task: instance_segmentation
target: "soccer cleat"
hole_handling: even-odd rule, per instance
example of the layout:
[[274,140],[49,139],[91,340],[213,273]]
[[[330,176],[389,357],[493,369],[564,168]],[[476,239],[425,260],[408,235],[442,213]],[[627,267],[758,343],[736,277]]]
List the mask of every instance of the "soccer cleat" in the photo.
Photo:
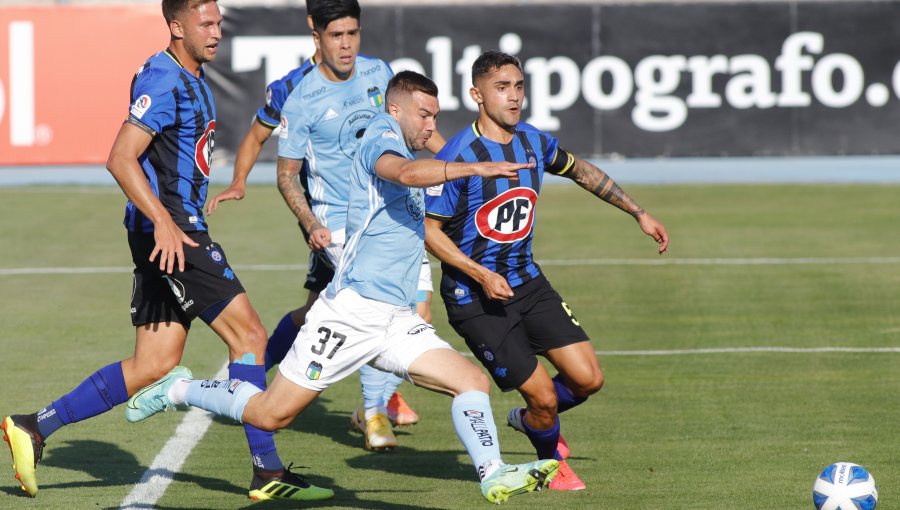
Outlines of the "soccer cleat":
[[558,473],[548,485],[548,488],[552,490],[565,491],[574,491],[586,489],[586,485],[575,473],[566,461],[560,461]]
[[38,491],[38,486],[36,478],[36,466],[40,462],[45,444],[37,428],[37,423],[34,415],[13,415],[5,418],[0,426],[4,432],[4,441],[8,442],[13,461],[13,468],[16,472],[15,477],[21,484],[22,489],[32,497],[35,497]]
[[389,419],[385,414],[379,413],[364,422],[364,412],[361,406],[355,410],[351,416],[351,425],[365,436],[365,449],[375,451],[391,449],[397,447],[398,443],[396,437],[393,433]]
[[167,412],[176,408],[168,396],[168,391],[174,382],[180,379],[192,379],[191,371],[187,367],[175,366],[168,374],[158,381],[138,390],[127,402],[125,412],[126,419],[132,423],[141,421],[159,412]]
[[[507,415],[507,424],[512,428],[527,435],[524,422],[525,408],[512,408]],[[560,433],[557,446],[557,453],[559,454],[560,458],[564,460],[568,458],[570,454],[570,450],[562,435]]]
[[505,465],[497,469],[481,482],[482,494],[488,502],[499,504],[506,501],[510,496],[538,490],[550,483],[558,473],[559,463],[552,459],[544,459],[525,464]]
[[285,470],[271,471],[255,468],[249,492],[249,499],[256,501],[260,501],[276,499],[281,500],[310,501],[329,499],[334,496],[333,490],[312,485],[303,477],[291,471],[292,463]]
[[401,392],[395,392],[388,401],[387,406],[387,415],[392,424],[396,426],[410,426],[418,423],[419,419],[418,415],[411,409],[402,397]]
[[351,415],[351,426],[358,431],[364,435],[366,431],[364,416],[364,411],[361,406],[356,408]]

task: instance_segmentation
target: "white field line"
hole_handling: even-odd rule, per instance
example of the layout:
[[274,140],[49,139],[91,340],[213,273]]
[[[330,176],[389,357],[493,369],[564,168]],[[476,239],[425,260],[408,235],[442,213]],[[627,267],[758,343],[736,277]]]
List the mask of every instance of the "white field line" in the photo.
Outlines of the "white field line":
[[[658,258],[626,259],[609,258],[603,259],[555,259],[537,260],[538,265],[547,266],[670,266],[683,265],[706,266],[757,266],[780,265],[879,265],[900,263],[900,257],[834,257],[812,258],[675,258],[663,256]],[[134,269],[130,266],[102,266],[100,267],[36,267],[0,268],[0,276],[55,274],[93,274],[126,273]],[[239,271],[306,271],[307,264],[237,264],[233,267]]]
[[[172,481],[175,474],[179,472],[184,462],[194,447],[198,444],[205,434],[213,420],[213,414],[198,408],[191,408],[187,413],[177,428],[174,435],[170,438],[134,487],[121,503],[120,509],[143,509],[154,508],[157,502],[163,495]],[[228,362],[215,374],[215,379],[225,379],[228,375]]]

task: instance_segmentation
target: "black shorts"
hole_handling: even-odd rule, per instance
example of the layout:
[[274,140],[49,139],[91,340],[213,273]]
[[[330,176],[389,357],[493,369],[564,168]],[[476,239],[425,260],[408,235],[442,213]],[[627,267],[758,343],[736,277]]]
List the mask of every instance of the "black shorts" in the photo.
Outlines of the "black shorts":
[[132,324],[136,326],[168,322],[177,322],[189,328],[191,321],[208,308],[245,292],[240,282],[227,262],[224,252],[218,244],[212,241],[207,232],[190,232],[186,234],[200,246],[196,248],[184,245],[185,261],[185,272],[178,271],[177,263],[171,275],[159,270],[159,254],[153,263],[148,260],[155,246],[153,233],[140,233],[128,232],[128,240],[135,266],[133,274],[133,292],[131,307]]
[[[311,292],[320,293],[324,290],[333,278],[334,274],[334,267],[324,251],[310,251],[309,266],[304,288]],[[304,238],[305,242],[309,243],[309,234],[298,220],[298,225]]]
[[508,391],[518,388],[533,374],[538,362],[536,355],[551,349],[590,340],[570,311],[566,304],[544,276],[539,277],[513,290],[515,295],[511,300],[504,302],[489,300],[485,297],[467,305],[447,305],[449,323],[466,342],[469,348],[488,371],[501,390]]

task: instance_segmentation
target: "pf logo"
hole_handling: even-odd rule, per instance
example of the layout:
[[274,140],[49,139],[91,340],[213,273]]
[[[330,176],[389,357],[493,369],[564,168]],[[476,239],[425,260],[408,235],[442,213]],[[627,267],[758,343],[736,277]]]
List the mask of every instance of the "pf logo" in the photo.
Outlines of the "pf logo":
[[524,239],[530,234],[534,219],[534,208],[537,198],[537,194],[533,189],[525,187],[517,187],[503,193],[481,206],[475,216],[475,223],[480,235],[498,243],[512,243]]
[[208,178],[210,174],[210,166],[212,154],[214,147],[216,121],[213,119],[208,123],[204,133],[196,143],[195,150],[195,162],[198,169]]

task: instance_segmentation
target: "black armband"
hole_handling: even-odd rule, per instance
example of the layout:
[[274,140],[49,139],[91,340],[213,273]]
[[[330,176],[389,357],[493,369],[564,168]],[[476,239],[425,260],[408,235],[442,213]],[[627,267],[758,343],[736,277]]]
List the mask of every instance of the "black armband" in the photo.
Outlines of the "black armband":
[[558,147],[553,160],[545,169],[549,173],[562,176],[568,172],[574,165],[575,160],[573,155],[561,147]]

